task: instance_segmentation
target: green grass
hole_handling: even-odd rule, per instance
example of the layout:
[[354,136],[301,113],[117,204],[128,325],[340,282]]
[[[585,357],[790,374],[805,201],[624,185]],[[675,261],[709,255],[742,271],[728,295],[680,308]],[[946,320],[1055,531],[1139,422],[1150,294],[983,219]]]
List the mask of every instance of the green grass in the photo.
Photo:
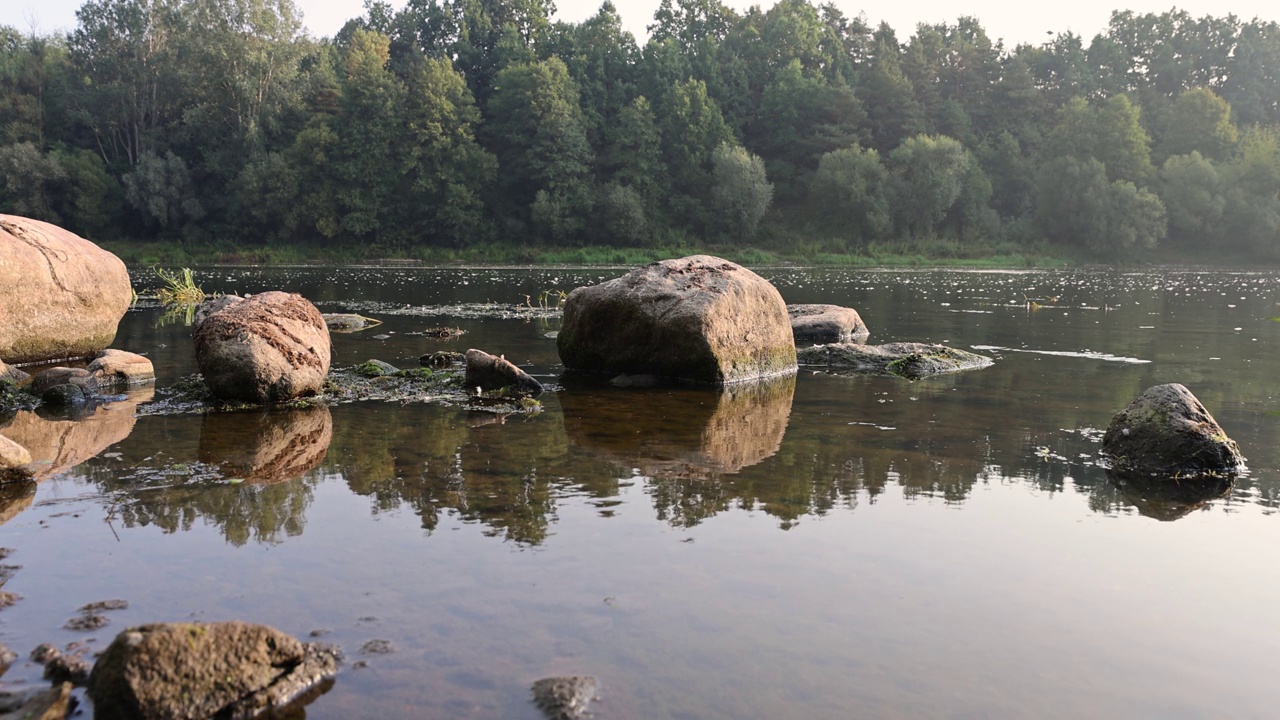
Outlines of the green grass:
[[195,283],[192,271],[184,267],[181,272],[167,271],[162,268],[154,267],[152,272],[165,284],[155,292],[157,297],[165,305],[192,306],[197,305],[205,299],[206,293]]

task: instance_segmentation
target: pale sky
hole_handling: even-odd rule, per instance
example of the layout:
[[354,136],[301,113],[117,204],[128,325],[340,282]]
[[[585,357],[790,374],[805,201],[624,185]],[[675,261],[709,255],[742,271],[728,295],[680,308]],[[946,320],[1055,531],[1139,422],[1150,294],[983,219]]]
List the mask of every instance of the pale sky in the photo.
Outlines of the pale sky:
[[[1122,7],[1140,13],[1162,13],[1175,5],[1169,0],[1080,0],[1058,3],[1012,3],[1007,0],[974,0],[961,4],[939,0],[908,0],[878,5],[859,0],[834,0],[849,17],[864,12],[873,26],[886,20],[905,42],[918,23],[953,22],[962,13],[977,17],[992,39],[1003,38],[1007,48],[1026,41],[1037,44],[1045,41],[1048,31],[1060,32],[1070,30],[1089,40],[1106,27],[1111,11]],[[82,4],[81,0],[0,0],[0,25],[11,25],[25,32],[34,26],[41,33],[74,28],[76,9]],[[362,0],[294,0],[304,13],[305,24],[314,37],[331,36],[350,18],[363,14]],[[1280,3],[1270,0],[1185,0],[1176,4],[1194,16],[1234,14],[1243,19],[1280,20]],[[614,0],[626,27],[643,43],[646,29],[660,0]],[[594,14],[603,0],[558,0],[557,20],[579,21]],[[772,5],[770,1],[755,3],[744,0],[728,0],[729,5],[741,10],[753,4]],[[405,0],[390,0],[395,8],[403,7]]]

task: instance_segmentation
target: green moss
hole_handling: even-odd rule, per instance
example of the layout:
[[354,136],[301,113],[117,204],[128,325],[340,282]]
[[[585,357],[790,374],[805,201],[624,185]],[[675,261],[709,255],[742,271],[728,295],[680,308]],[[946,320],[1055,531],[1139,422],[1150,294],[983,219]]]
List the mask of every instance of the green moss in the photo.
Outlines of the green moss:
[[372,361],[367,361],[356,366],[355,371],[364,377],[369,378],[374,378],[383,376],[389,373],[379,364]]

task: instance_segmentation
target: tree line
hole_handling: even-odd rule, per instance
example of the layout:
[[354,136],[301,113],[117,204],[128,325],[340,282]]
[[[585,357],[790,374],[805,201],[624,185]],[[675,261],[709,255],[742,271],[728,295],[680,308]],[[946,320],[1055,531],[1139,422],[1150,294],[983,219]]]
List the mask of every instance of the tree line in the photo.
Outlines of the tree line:
[[919,27],[903,42],[891,27],[842,14],[834,5],[791,0],[739,13],[715,0],[662,0],[643,46],[627,31],[611,1],[582,23],[556,22],[551,0],[412,0],[400,11],[372,0],[332,38],[312,39],[291,0],[88,0],[66,35],[42,35],[0,26],[0,211],[49,220],[93,239],[125,238],[199,244],[232,239],[243,246],[282,244],[408,254],[424,248],[462,249],[494,242],[546,246],[805,246],[850,253],[876,243],[1039,244],[1105,260],[1149,257],[1164,251],[1275,260],[1280,252],[1280,25],[1262,20],[1114,12],[1107,29],[1090,40],[1068,32],[1011,48],[991,40],[975,18]]

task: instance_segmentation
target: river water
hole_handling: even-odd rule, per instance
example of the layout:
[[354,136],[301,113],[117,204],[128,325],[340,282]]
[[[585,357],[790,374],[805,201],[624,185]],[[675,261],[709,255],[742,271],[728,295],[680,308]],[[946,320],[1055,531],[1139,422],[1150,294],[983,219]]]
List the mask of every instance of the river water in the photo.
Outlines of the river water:
[[[596,716],[607,719],[694,718],[1273,717],[1280,698],[1280,568],[1267,550],[1280,545],[1280,373],[1280,274],[1252,272],[1000,272],[762,269],[788,302],[830,302],[858,308],[877,342],[938,341],[996,357],[989,369],[916,381],[812,373],[759,390],[615,389],[561,380],[555,345],[557,292],[621,275],[620,269],[205,268],[195,274],[207,292],[300,291],[327,312],[356,310],[386,322],[376,329],[333,336],[335,367],[375,358],[410,368],[424,352],[475,347],[502,354],[553,386],[539,414],[503,416],[432,404],[357,403],[292,412],[150,415],[146,393],[75,422],[22,414],[0,430],[49,460],[37,489],[0,499],[0,542],[17,568],[3,588],[23,598],[0,613],[0,641],[24,655],[39,642],[105,644],[128,625],[157,621],[241,619],[342,645],[348,659],[332,690],[305,709],[307,718],[538,718],[527,688],[542,676],[586,673],[602,682]],[[1181,381],[1202,400],[1248,457],[1249,472],[1226,497],[1200,502],[1146,496],[1114,486],[1098,463],[1099,440],[1111,417],[1147,386]],[[188,327],[153,306],[128,313],[114,346],[152,357],[160,390],[195,371]],[[87,632],[63,628],[85,602],[127,599],[103,629]],[[19,660],[4,681],[36,684],[39,668]],[[420,334],[438,325],[467,331],[451,341]],[[374,639],[388,641],[392,653],[361,650]]]

